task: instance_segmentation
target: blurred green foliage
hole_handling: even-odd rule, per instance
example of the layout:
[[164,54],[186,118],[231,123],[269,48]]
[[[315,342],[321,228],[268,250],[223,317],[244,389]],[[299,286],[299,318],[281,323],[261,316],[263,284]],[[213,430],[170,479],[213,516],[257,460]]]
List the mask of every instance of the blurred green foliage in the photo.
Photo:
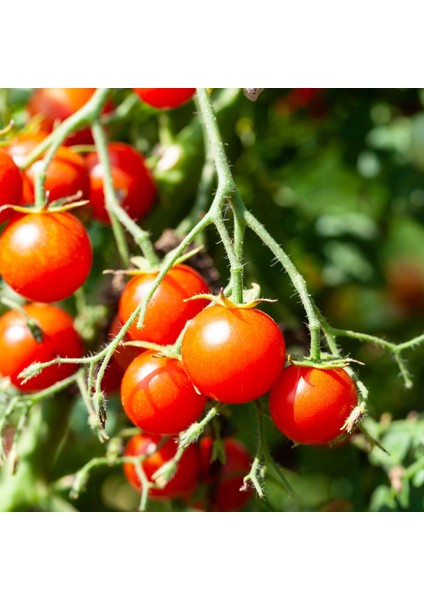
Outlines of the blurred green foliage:
[[[220,127],[239,189],[245,203],[285,249],[304,276],[317,303],[332,325],[380,336],[400,343],[418,335],[424,330],[424,89],[345,89],[311,90],[266,89],[255,103],[245,98],[241,90],[227,89],[213,91]],[[408,356],[415,387],[405,391],[394,361],[377,347],[351,340],[342,340],[343,352],[366,364],[357,370],[370,391],[366,426],[390,454],[372,446],[362,434],[353,435],[350,443],[337,448],[293,447],[269,421],[266,429],[273,457],[283,466],[296,494],[289,498],[271,476],[267,481],[266,501],[253,500],[247,510],[352,510],[424,510],[424,346],[409,351]],[[163,114],[136,102],[122,118],[109,123],[110,138],[131,142],[147,156],[159,186],[159,203],[145,223],[156,240],[165,228],[176,228],[192,209],[204,159],[202,132],[192,103]],[[271,254],[248,232],[245,249],[246,283],[259,282],[263,295],[279,299],[278,303],[264,308],[281,323],[291,352],[308,353],[308,339],[303,309],[282,269],[273,263]],[[94,471],[85,492],[75,504],[79,510],[135,510],[138,504],[137,494],[130,489],[119,469]],[[55,479],[76,471],[94,455],[102,455],[103,449],[89,430],[84,406],[79,400],[74,407],[64,443],[55,463]],[[98,224],[90,229],[96,252],[96,261],[88,288],[90,303],[100,302],[101,270],[118,267],[111,232]],[[254,407],[234,406],[222,426],[254,451],[256,442]],[[13,116],[18,128],[26,123],[25,102],[30,90],[3,90],[0,103],[3,125]],[[207,233],[207,251],[216,263],[223,285],[228,280],[228,262],[213,230]],[[108,430],[114,432],[126,425],[117,394],[110,396]],[[114,90],[115,102],[129,101],[130,90]],[[169,510],[171,506],[152,502],[151,510]]]

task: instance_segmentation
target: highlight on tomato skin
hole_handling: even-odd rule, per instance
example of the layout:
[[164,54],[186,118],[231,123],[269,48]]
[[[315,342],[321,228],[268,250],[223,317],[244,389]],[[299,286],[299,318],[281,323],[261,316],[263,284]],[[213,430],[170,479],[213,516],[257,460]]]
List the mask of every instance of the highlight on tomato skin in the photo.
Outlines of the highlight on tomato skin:
[[181,351],[183,364],[190,378],[197,389],[207,396],[217,401],[232,404],[239,404],[252,401],[267,393],[277,379],[284,365],[286,350],[284,338],[276,322],[264,312],[254,308],[232,308],[216,305],[204,309],[192,319],[184,334]]
[[341,430],[352,411],[357,406],[358,396],[354,382],[344,369],[323,369],[291,365],[283,370],[279,378],[270,391],[269,402],[271,417],[279,430],[289,439],[300,444],[321,444],[332,441],[342,434]]
[[147,351],[141,354],[130,364],[123,377],[121,387],[121,400],[125,413],[132,423],[147,433],[166,435],[177,434],[185,430],[201,416],[204,410],[206,402],[206,397],[197,392],[188,378],[180,360],[163,356],[158,356],[157,352]]
[[86,280],[90,272],[92,264],[92,246],[87,232],[79,220],[68,212],[59,212],[53,213],[46,212],[28,214],[13,220],[0,235],[0,272],[5,282],[15,291],[26,299],[36,302],[56,302],[71,296]]
[[[123,456],[134,457],[148,454],[147,458],[141,464],[148,480],[153,482],[153,476],[160,467],[174,458],[178,447],[177,441],[173,438],[164,440],[161,436],[141,433],[132,437],[127,444]],[[150,488],[149,497],[156,499],[164,499],[187,498],[193,491],[199,482],[200,472],[200,459],[197,444],[191,444],[184,452],[179,462],[174,475],[163,488]],[[124,463],[123,468],[125,476],[130,484],[138,491],[142,490],[142,485],[138,477],[135,466],[130,463]]]
[[196,91],[196,88],[133,88],[133,90],[139,97],[143,101],[153,107],[160,109],[170,109],[175,108],[189,101],[194,95]]
[[83,354],[83,346],[80,338],[74,328],[72,317],[66,312],[58,307],[48,304],[28,304],[22,307],[26,315],[38,325],[42,332],[42,339],[38,342],[31,332],[25,317],[20,311],[14,310],[8,311],[0,317],[0,374],[4,377],[10,377],[12,383],[22,391],[31,392],[42,390],[71,375],[78,369],[78,365],[65,363],[48,367],[39,374],[24,383],[18,377],[22,370],[34,362],[46,362],[54,359],[58,356],[70,358],[81,358]]
[[[171,344],[175,342],[187,322],[208,305],[209,300],[201,299],[190,301],[185,301],[198,294],[208,293],[209,289],[206,282],[197,271],[186,265],[180,264],[171,268],[159,285],[148,305],[142,329],[138,329],[136,323],[132,324],[128,331],[128,336],[133,340],[145,341],[162,345]],[[120,298],[118,310],[121,323],[125,324],[133,313],[150,291],[158,273],[142,273],[131,278],[126,285]]]
[[[152,174],[146,165],[143,155],[130,145],[119,142],[108,143],[108,153],[111,165],[111,169],[114,188],[121,206],[134,221],[145,217],[154,206],[157,193],[156,186]],[[110,219],[105,204],[104,181],[104,171],[96,152],[92,152],[86,156],[86,164],[89,174],[90,181],[89,186],[90,190],[89,195],[90,203],[93,208],[93,218],[104,224],[110,225]]]

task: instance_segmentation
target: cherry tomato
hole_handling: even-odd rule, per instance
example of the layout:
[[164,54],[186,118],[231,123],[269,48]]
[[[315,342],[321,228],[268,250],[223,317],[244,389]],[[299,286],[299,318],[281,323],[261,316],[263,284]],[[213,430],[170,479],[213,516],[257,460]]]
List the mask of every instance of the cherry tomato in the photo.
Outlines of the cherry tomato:
[[157,352],[148,351],[141,354],[132,362],[126,371],[122,380],[121,391],[121,401],[126,414],[133,424],[148,433],[165,435],[176,434],[186,429],[201,416],[205,406],[206,398],[195,390],[184,370],[180,360],[157,355]]
[[77,369],[79,365],[70,364],[54,365],[45,369],[39,374],[24,384],[18,377],[20,372],[34,362],[46,362],[54,359],[58,356],[70,358],[80,358],[84,352],[81,341],[73,326],[73,321],[70,315],[61,309],[52,305],[30,304],[22,307],[29,318],[37,323],[42,332],[42,338],[39,342],[34,338],[27,323],[27,319],[18,310],[10,310],[0,317],[0,373],[5,377],[10,377],[13,384],[22,390],[29,391],[36,391],[44,389],[73,374]]
[[[96,88],[38,88],[32,94],[29,100],[27,107],[30,116],[40,115],[42,117],[41,124],[42,129],[50,134],[56,124],[62,122],[84,106],[94,93]],[[89,129],[84,129],[71,135],[66,142],[67,145],[74,144],[91,144],[93,140],[91,133]]]
[[[68,148],[60,146],[46,172],[45,189],[50,202],[81,193],[83,199],[89,199],[90,182],[88,170],[84,159],[79,155]],[[23,164],[27,155],[45,138],[45,134],[38,134],[18,137],[7,149],[7,151],[19,167]],[[25,172],[26,180],[24,184],[23,204],[32,204],[34,200],[34,190],[35,178],[42,166],[42,157],[32,164]]]
[[134,92],[145,102],[151,106],[161,109],[175,108],[183,104],[192,98],[196,91],[196,88],[176,88],[172,89],[162,88],[133,88]]
[[17,293],[30,300],[38,302],[50,302],[59,301],[71,295],[84,283],[90,271],[92,262],[92,248],[87,232],[79,220],[71,214],[64,212],[46,213],[28,214],[11,222],[0,237],[0,272],[3,278]]
[[342,434],[341,429],[351,412],[357,404],[357,393],[354,383],[348,374],[342,369],[325,370],[316,368],[296,366],[292,365],[283,370],[279,378],[271,390],[269,401],[271,416],[278,429],[288,438],[298,443],[305,444],[319,444],[329,442]]
[[247,491],[240,491],[245,476],[249,473],[252,461],[250,454],[244,445],[234,438],[227,438],[223,439],[226,457],[226,461],[224,465],[217,461],[211,463],[213,442],[212,438],[208,436],[201,439],[199,444],[202,473],[202,480],[209,486],[208,493],[209,506],[212,511],[219,512],[224,512],[241,510],[249,501],[253,495],[253,490],[249,487]]
[[[145,164],[143,156],[134,148],[127,144],[116,142],[108,144],[108,152],[111,165],[113,184],[121,205],[132,219],[137,220],[145,216],[153,206],[156,194],[156,188],[151,174]],[[104,184],[104,177],[103,168],[99,161],[97,153],[92,153],[87,156],[86,161],[90,176],[90,201],[93,207],[93,217],[102,223],[110,224],[109,216],[105,207]]]
[[[133,347],[124,345],[126,341],[129,341],[127,336],[125,335],[123,342],[119,344],[113,355],[113,360],[119,367],[122,372],[126,370],[134,359],[138,357],[144,350],[141,348]],[[117,335],[122,327],[119,319],[119,315],[117,313],[112,322],[109,331],[109,336],[111,340]]]
[[278,378],[285,361],[285,344],[283,336],[278,326],[273,319],[258,309],[231,308],[215,305],[204,310],[193,319],[186,330],[182,343],[182,361],[189,376],[196,388],[206,395],[216,400],[232,404],[245,403],[258,398],[269,390]]
[[113,360],[111,360],[108,365],[101,383],[101,388],[104,393],[107,394],[115,393],[119,391],[121,385],[123,373],[118,364]]
[[[131,326],[128,332],[129,337],[134,340],[141,340],[164,345],[174,343],[188,320],[192,318],[208,304],[209,300],[201,299],[185,302],[185,300],[195,295],[209,292],[207,284],[195,270],[185,265],[178,265],[171,268],[158,287],[148,305],[143,328],[137,330],[136,323]],[[134,277],[126,284],[119,303],[119,316],[122,324],[126,323],[133,312],[148,294],[158,273],[145,273]]]
[[[0,149],[0,207],[9,204],[15,205],[19,203],[21,198],[23,185],[20,171],[10,156],[5,151]],[[12,215],[12,210],[7,209],[0,212],[0,223],[4,221]]]
[[[192,443],[184,452],[178,464],[175,474],[162,489],[150,488],[149,495],[154,498],[170,499],[186,496],[192,492],[198,482],[200,471],[200,460],[197,446]],[[133,457],[149,454],[142,464],[145,473],[149,481],[153,481],[152,477],[159,468],[174,457],[178,448],[176,440],[172,439],[166,440],[157,450],[157,447],[162,440],[161,436],[155,435],[140,434],[130,438],[123,455]],[[141,492],[141,483],[137,475],[135,465],[126,462],[123,467],[126,478],[135,489]]]

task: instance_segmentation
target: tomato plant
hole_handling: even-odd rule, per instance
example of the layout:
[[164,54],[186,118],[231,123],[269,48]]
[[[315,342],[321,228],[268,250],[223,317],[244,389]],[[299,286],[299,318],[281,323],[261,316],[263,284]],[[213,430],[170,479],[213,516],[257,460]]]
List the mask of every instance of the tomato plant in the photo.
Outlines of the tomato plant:
[[200,440],[199,445],[202,473],[202,481],[207,485],[206,498],[207,509],[217,512],[223,512],[238,511],[245,507],[253,495],[251,487],[243,491],[239,488],[243,487],[243,479],[249,471],[252,462],[252,458],[246,447],[235,438],[227,437],[222,440],[224,448],[225,460],[224,465],[218,460],[212,461],[213,443],[212,437],[206,436]]
[[9,224],[0,237],[0,272],[4,280],[19,294],[27,299],[38,302],[52,302],[62,300],[75,292],[85,281],[90,271],[92,262],[92,250],[89,236],[80,221],[72,215],[66,212],[54,213],[45,212],[39,214],[33,213],[18,218]]
[[[156,194],[156,188],[151,174],[145,163],[144,158],[136,149],[127,144],[121,143],[109,143],[108,148],[108,153],[111,166],[111,171],[113,182],[120,204],[131,218],[136,220],[145,216],[153,206]],[[93,217],[103,223],[110,224],[110,219],[105,206],[105,196],[103,188],[104,180],[104,170],[99,161],[97,153],[90,153],[86,159],[90,175],[90,202],[93,208]]]
[[[78,365],[70,364],[53,365],[45,369],[39,374],[24,383],[18,377],[22,370],[34,362],[46,362],[60,356],[64,358],[80,358],[83,354],[83,347],[79,336],[74,328],[72,317],[63,310],[53,305],[33,304],[23,306],[23,313],[17,310],[11,310],[0,316],[0,374],[4,377],[10,377],[13,384],[22,390],[29,391],[42,390],[71,375],[76,371]],[[28,320],[40,330],[35,335],[31,330]]]
[[201,416],[205,406],[206,398],[195,390],[184,370],[181,361],[163,356],[159,356],[154,352],[143,353],[134,360],[127,369],[122,380],[121,391],[121,400],[125,412],[132,423],[147,433],[166,435],[176,434],[186,429]]
[[258,398],[269,390],[276,380],[284,364],[286,350],[283,335],[274,320],[263,312],[254,308],[229,308],[217,305],[205,309],[192,320],[185,333],[182,343],[182,359],[185,368],[195,386],[207,396],[219,401],[234,404],[249,402]]
[[164,88],[133,88],[134,92],[145,102],[151,106],[161,109],[168,109],[177,107],[183,104],[189,100],[194,96],[196,89],[194,88],[176,88],[172,89]]
[[[149,483],[153,481],[154,474],[166,463],[174,458],[177,450],[177,445],[174,439],[166,440],[157,435],[139,434],[130,439],[126,446],[124,454],[125,457],[139,457],[147,455],[141,464]],[[200,461],[198,449],[195,445],[191,445],[182,455],[174,475],[162,489],[154,487],[150,489],[150,496],[156,499],[169,499],[188,496],[197,485],[200,473]],[[123,468],[126,478],[135,489],[141,490],[142,486],[134,464],[125,463]]]
[[347,373],[342,369],[321,369],[291,365],[284,370],[270,392],[269,403],[271,416],[280,431],[290,439],[298,443],[307,444],[319,444],[329,442],[341,435],[344,424],[357,404],[358,399],[355,384]]
[[[116,349],[113,356],[113,361],[118,365],[121,372],[124,373],[134,359],[138,357],[143,350],[142,348],[133,347],[125,344],[130,340],[125,336],[123,341]],[[109,338],[114,339],[122,327],[117,313],[113,319],[108,332]]]
[[[208,304],[208,300],[201,299],[190,301],[185,301],[196,295],[208,292],[208,285],[197,271],[186,265],[175,265],[166,275],[155,292],[148,305],[143,327],[138,329],[136,323],[132,324],[128,331],[129,337],[134,340],[140,340],[165,345],[175,342],[187,321],[193,317]],[[134,276],[126,285],[119,301],[119,316],[122,324],[126,323],[133,312],[145,298],[151,289],[157,274],[153,272]]]

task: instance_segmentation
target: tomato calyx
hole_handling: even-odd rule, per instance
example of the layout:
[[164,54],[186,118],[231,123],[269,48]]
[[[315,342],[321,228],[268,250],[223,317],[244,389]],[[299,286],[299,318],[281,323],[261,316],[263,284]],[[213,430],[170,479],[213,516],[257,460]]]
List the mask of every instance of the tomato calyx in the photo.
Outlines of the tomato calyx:
[[149,350],[156,352],[155,356],[171,358],[181,360],[181,353],[176,342],[176,344],[162,346],[158,344],[152,343],[146,341],[134,340],[129,340],[121,344],[126,347],[133,347],[142,349]]
[[67,212],[72,210],[89,204],[89,200],[78,200],[82,197],[80,193],[49,203],[47,198],[41,206],[33,205],[27,205],[23,206],[17,205],[7,204],[0,207],[0,213],[6,209],[10,209],[14,211],[25,215],[32,214],[54,213]]
[[343,357],[337,358],[333,356],[322,354],[322,358],[318,360],[313,360],[309,358],[302,357],[296,358],[289,354],[287,356],[287,361],[292,365],[302,367],[310,367],[325,370],[329,370],[341,368],[344,369],[348,367],[353,363],[363,366],[365,363],[349,357]]
[[229,297],[225,295],[223,287],[220,291],[218,295],[208,294],[199,294],[185,300],[184,301],[186,302],[199,299],[207,299],[214,304],[230,309],[252,309],[262,302],[274,303],[278,301],[274,299],[263,298],[259,298],[260,290],[259,284],[253,283],[252,288],[244,291],[243,295],[246,301],[242,303],[236,303]]
[[345,432],[350,435],[353,431],[365,417],[367,413],[365,401],[361,403],[361,404],[354,408],[349,416],[343,425],[340,429],[341,431]]

